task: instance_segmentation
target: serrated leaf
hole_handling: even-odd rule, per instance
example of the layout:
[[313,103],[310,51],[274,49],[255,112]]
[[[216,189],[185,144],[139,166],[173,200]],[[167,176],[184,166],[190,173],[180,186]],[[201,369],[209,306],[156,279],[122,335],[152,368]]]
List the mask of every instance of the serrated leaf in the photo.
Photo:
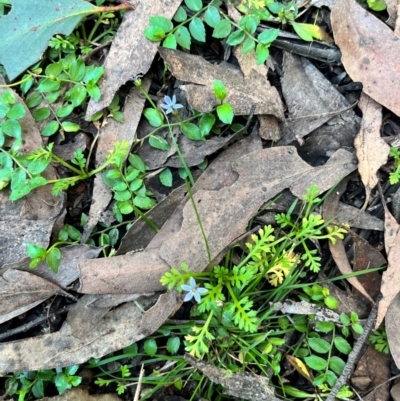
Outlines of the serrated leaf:
[[213,6],[208,7],[208,8],[204,14],[204,19],[205,21],[210,27],[215,28],[216,25],[221,19],[219,12],[217,8]]
[[170,169],[168,168],[167,168],[161,172],[159,176],[160,181],[164,186],[168,187],[172,187],[172,173]]
[[86,1],[78,0],[72,0],[61,2],[58,0],[48,0],[44,2],[41,0],[13,0],[11,11],[6,15],[1,17],[0,32],[0,36],[2,39],[0,43],[0,63],[3,64],[8,76],[11,81],[33,64],[38,61],[48,45],[49,40],[57,33],[67,35],[69,35],[78,23],[87,15],[96,12],[97,7]]
[[258,35],[257,40],[258,38],[259,42],[265,45],[265,44],[269,44],[271,43],[278,37],[279,33],[279,29],[274,29],[270,28],[272,29],[265,29],[262,33]]
[[162,46],[166,48],[175,49],[177,48],[177,44],[176,37],[171,32],[165,39],[162,44]]
[[180,26],[174,33],[177,43],[184,48],[188,50],[190,50],[191,42],[191,38],[189,32],[187,28],[183,26]]
[[226,37],[230,34],[231,30],[231,22],[227,19],[223,19],[216,24],[212,35],[215,38],[222,39]]
[[246,35],[244,31],[240,30],[236,30],[238,31],[235,31],[231,34],[230,34],[226,42],[228,45],[232,46],[236,46],[240,44],[245,38]]
[[180,338],[178,337],[170,337],[167,342],[167,350],[172,354],[176,354],[179,349],[180,345]]
[[147,339],[144,344],[144,350],[146,354],[150,356],[154,356],[157,352],[157,344],[155,340],[153,339]]
[[156,27],[160,28],[166,33],[167,33],[173,29],[173,25],[171,21],[167,18],[162,16],[152,16],[154,17],[150,17],[149,22],[150,20],[150,25]]
[[204,25],[201,19],[197,17],[196,17],[190,22],[189,27],[190,32],[194,39],[195,39],[201,42],[205,42],[206,38]]
[[216,110],[219,118],[223,123],[227,124],[231,124],[233,119],[234,115],[232,107],[229,103],[224,103],[226,104],[219,105]]
[[200,0],[186,0],[184,1],[187,7],[191,10],[196,12],[201,10],[202,6],[202,1]]
[[41,135],[47,137],[52,135],[57,132],[57,131],[59,128],[59,123],[56,121],[51,121],[44,126],[41,132]]

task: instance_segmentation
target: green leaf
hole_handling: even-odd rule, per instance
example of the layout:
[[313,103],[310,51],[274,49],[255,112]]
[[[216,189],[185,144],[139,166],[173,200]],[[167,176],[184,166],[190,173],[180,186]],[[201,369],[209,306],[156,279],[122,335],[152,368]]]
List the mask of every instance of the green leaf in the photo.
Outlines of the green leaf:
[[279,29],[274,29],[270,28],[272,29],[266,29],[261,33],[259,34],[257,38],[259,41],[261,43],[265,45],[267,44],[271,44],[279,35]]
[[218,100],[222,102],[226,97],[227,95],[227,91],[225,86],[221,80],[215,79],[213,83],[213,90],[214,94],[217,99]]
[[22,77],[22,81],[23,80],[29,76],[29,79],[28,79],[22,83],[20,87],[23,94],[26,94],[32,86],[34,82],[34,81],[33,77],[28,74],[26,74]]
[[175,14],[173,18],[174,21],[178,22],[182,22],[186,20],[187,18],[187,14],[185,10],[182,6],[179,6],[179,7]]
[[133,180],[139,175],[140,171],[136,169],[131,169],[128,174],[127,174],[125,178],[129,182]]
[[245,32],[241,30],[237,30],[230,34],[226,42],[228,45],[233,46],[239,45],[245,38],[246,36]]
[[45,170],[50,163],[51,161],[50,157],[49,159],[40,158],[42,159],[38,159],[31,161],[27,167],[27,171],[28,170],[30,174],[35,175],[39,174]]
[[82,235],[80,231],[74,227],[68,224],[66,224],[66,226],[69,238],[70,238],[75,241],[77,241],[81,239]]
[[57,100],[61,93],[61,91],[60,89],[52,92],[48,92],[45,97],[46,99],[49,103],[53,103]]
[[213,6],[208,7],[208,8],[204,14],[204,19],[205,21],[210,27],[215,28],[216,25],[221,19],[219,12],[217,8]]
[[260,21],[256,16],[252,15],[245,15],[239,22],[239,26],[245,31],[250,34],[252,34],[255,32]]
[[199,121],[199,126],[201,135],[203,138],[209,134],[214,124],[215,124],[216,118],[213,113],[206,113],[201,116],[201,117]]
[[40,258],[44,258],[46,254],[46,249],[45,249],[42,247],[32,244],[28,243],[27,246],[27,253],[29,257],[33,259]]
[[127,201],[131,199],[131,194],[129,190],[127,190],[123,191],[115,192],[114,197],[115,200],[120,201]]
[[33,111],[32,115],[36,122],[42,121],[48,119],[51,113],[49,108],[47,107],[42,107]]
[[310,27],[309,29],[310,24],[302,24],[292,21],[291,23],[295,31],[299,37],[305,41],[313,41],[313,37]]
[[192,123],[180,123],[180,128],[183,134],[188,138],[194,140],[202,140],[203,138],[199,128],[194,124]]
[[315,371],[320,371],[326,368],[328,363],[327,364],[327,360],[317,356],[313,355],[312,356],[306,357],[304,358],[307,365],[308,366],[312,369],[317,370]]
[[4,120],[0,127],[4,134],[14,138],[21,138],[22,132],[21,126],[18,120],[13,119]]
[[258,43],[256,47],[256,62],[258,65],[262,64],[268,59],[269,55],[269,46]]
[[80,127],[79,125],[75,123],[63,121],[61,125],[65,132],[75,132],[79,131]]
[[307,342],[311,349],[319,353],[328,353],[331,348],[331,347],[330,343],[320,338],[308,338]]
[[175,49],[177,48],[177,42],[175,37],[174,34],[169,34],[165,39],[162,44],[162,47],[166,48]]
[[144,350],[146,354],[150,356],[154,356],[157,352],[157,344],[155,340],[153,339],[147,339],[144,344]]
[[52,76],[55,77],[61,74],[62,70],[63,70],[63,66],[61,62],[57,62],[48,65],[45,70],[45,74],[48,76]]
[[331,356],[331,357],[329,360],[329,368],[333,370],[337,375],[341,375],[343,371],[345,366],[345,362],[340,358],[336,356]]
[[150,27],[145,28],[144,33],[147,39],[151,40],[149,41],[157,42],[163,40],[166,35],[166,34],[162,28],[154,26],[150,26]]
[[75,107],[71,104],[67,104],[67,105],[62,106],[56,110],[56,114],[59,118],[63,118],[66,117],[71,114],[74,108]]
[[70,76],[71,80],[76,81],[80,81],[84,78],[85,74],[85,64],[81,57],[76,58],[71,64],[69,71]]
[[61,251],[57,248],[55,247],[48,253],[46,257],[46,261],[51,270],[55,273],[59,272],[58,271],[59,266],[61,262],[61,256],[62,258]]
[[103,66],[97,67],[95,67],[92,65],[85,68],[85,75],[83,79],[84,82],[88,84],[90,83],[95,84],[97,83],[104,73],[104,68]]
[[39,379],[33,384],[32,389],[32,393],[35,397],[36,398],[43,398],[44,396],[44,391],[43,380]]
[[314,396],[314,394],[308,393],[290,386],[284,385],[283,384],[283,388],[286,394],[297,398],[313,398]]
[[25,116],[26,112],[25,109],[21,103],[17,103],[19,104],[14,104],[11,109],[7,112],[7,117],[11,119],[20,119]]
[[70,384],[68,383],[68,379],[66,375],[63,373],[58,373],[55,378],[54,384],[55,384],[60,395],[64,393],[68,388],[71,388]]
[[134,204],[138,207],[145,210],[149,210],[150,209],[156,205],[156,202],[147,196],[136,196],[133,201]]
[[37,106],[41,103],[43,99],[41,94],[37,92],[34,92],[33,94],[29,96],[26,100],[26,104],[28,108],[33,108]]
[[127,201],[123,201],[121,202],[117,202],[117,206],[121,214],[129,214],[133,212],[133,207],[131,203],[132,202]]
[[169,168],[165,168],[160,174],[159,177],[160,181],[164,186],[168,187],[172,187],[172,179],[173,179],[171,171]]
[[78,83],[76,84],[75,84],[73,88],[67,92],[64,98],[66,100],[71,102],[74,107],[76,107],[82,104],[85,99],[87,95],[87,90],[82,84]]
[[200,11],[203,6],[203,5],[201,0],[186,0],[184,1],[186,5],[190,10],[195,11],[195,12]]
[[59,127],[59,123],[56,121],[51,121],[44,126],[41,132],[41,135],[47,137],[52,135],[58,131]]
[[16,100],[16,99],[13,92],[9,89],[6,89],[0,97],[1,100],[5,103],[9,105],[15,104]]
[[324,298],[324,302],[327,307],[331,309],[335,309],[339,306],[339,302],[338,301],[335,297],[331,296],[328,296]]
[[165,151],[167,151],[170,149],[170,145],[169,144],[165,139],[160,136],[156,135],[152,135],[149,139],[149,143],[151,147]]
[[227,19],[223,19],[216,24],[212,35],[215,38],[221,39],[225,38],[230,34],[231,30],[231,22]]
[[[1,103],[1,98],[0,100],[0,118],[5,118],[7,114],[10,109],[10,106],[9,106],[5,104]],[[39,93],[38,95],[40,96]]]
[[330,322],[316,322],[315,326],[316,330],[320,331],[321,332],[326,333],[330,332],[335,328],[334,323]]
[[86,88],[90,97],[94,99],[97,103],[99,101],[101,97],[101,93],[100,89],[97,85],[90,82],[89,82]]
[[180,26],[174,33],[177,43],[184,48],[188,50],[190,50],[191,42],[191,38],[188,29],[184,26]]
[[[57,81],[50,78],[46,78],[42,80],[41,80],[37,89],[38,92],[44,92],[42,93],[48,92],[52,92],[58,90],[60,87],[60,83]],[[0,48],[1,50],[1,46]]]
[[253,38],[247,38],[244,42],[242,48],[242,53],[245,54],[250,52],[253,50],[254,50],[256,42],[255,41]]
[[333,387],[335,384],[337,380],[337,376],[331,371],[329,369],[326,373],[326,380],[330,387]]
[[143,183],[143,179],[139,178],[135,178],[130,184],[129,187],[132,192],[138,191],[137,190],[141,187]]
[[135,154],[131,154],[130,156],[129,154],[128,160],[132,167],[133,167],[143,173],[146,171],[146,166],[141,157]]
[[154,16],[149,18],[150,24],[152,26],[160,28],[166,33],[167,33],[173,29],[173,25],[171,21],[167,18],[162,16]]
[[342,337],[335,337],[334,342],[335,347],[342,353],[346,354],[346,355],[350,353],[352,349],[351,345]]
[[189,30],[194,39],[198,40],[200,42],[205,42],[206,38],[205,28],[203,23],[201,19],[197,17],[195,17],[189,24]]
[[162,114],[160,111],[153,108],[147,108],[145,109],[144,109],[143,113],[146,118],[153,127],[160,127],[163,123],[164,119]]
[[219,118],[223,123],[227,124],[231,124],[233,119],[234,115],[232,107],[229,103],[224,103],[226,104],[219,105],[216,110]]
[[167,343],[167,351],[174,355],[175,354],[178,352],[180,345],[180,338],[178,337],[169,337]]
[[65,373],[70,376],[75,374],[78,370],[79,369],[79,365],[72,365],[65,368]]
[[385,1],[383,0],[367,0],[367,3],[370,9],[374,10],[372,11],[377,11],[377,12],[385,10],[387,7],[387,5]]
[[353,323],[351,326],[354,331],[358,334],[363,334],[364,330],[362,326],[358,323]]

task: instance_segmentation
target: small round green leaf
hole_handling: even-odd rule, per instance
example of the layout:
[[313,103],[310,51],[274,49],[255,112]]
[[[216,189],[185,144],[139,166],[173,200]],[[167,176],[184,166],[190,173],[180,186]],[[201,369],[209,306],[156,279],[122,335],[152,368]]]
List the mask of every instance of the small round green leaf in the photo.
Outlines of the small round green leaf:
[[317,330],[321,332],[326,333],[331,332],[334,328],[335,327],[333,323],[331,322],[316,322],[315,326],[316,330]]
[[269,28],[271,29],[266,29],[261,33],[259,34],[257,38],[259,41],[261,43],[265,45],[267,44],[271,44],[279,35],[279,29],[275,29]]
[[21,138],[22,132],[21,126],[18,120],[13,119],[4,120],[0,127],[4,134],[11,137],[16,138]]
[[259,20],[256,16],[252,15],[245,15],[239,22],[239,26],[245,31],[250,34],[252,34],[255,32],[260,21]]
[[203,138],[199,128],[194,124],[192,123],[180,123],[180,128],[183,134],[188,138],[194,140],[202,140]]
[[33,259],[40,258],[44,258],[46,254],[46,249],[45,249],[42,247],[32,244],[27,243],[27,253],[29,257]]
[[58,81],[48,78],[46,78],[40,82],[38,87],[37,90],[39,92],[50,92],[58,90],[60,88],[60,84]]
[[221,80],[215,79],[213,83],[213,91],[215,96],[218,100],[222,102],[226,97],[227,95],[227,91],[225,86]]
[[133,207],[131,203],[132,202],[127,201],[123,201],[121,202],[117,202],[117,206],[121,214],[129,214],[133,212]]
[[79,125],[75,123],[63,121],[61,125],[65,132],[75,132],[79,131],[80,127]]
[[62,258],[61,252],[58,248],[54,248],[47,254],[46,259],[46,261],[50,268],[54,273],[57,273],[58,271],[59,266],[61,262],[61,256]]
[[61,62],[57,62],[48,65],[45,70],[46,75],[49,76],[53,76],[55,77],[62,73],[63,67]]
[[327,360],[317,356],[313,355],[304,358],[307,365],[308,366],[312,369],[317,370],[315,371],[320,371],[326,368],[328,363],[327,364]]
[[210,27],[215,28],[216,25],[221,19],[219,12],[217,8],[213,6],[209,6],[204,14],[204,19],[205,21]]
[[176,12],[173,18],[174,21],[178,22],[182,22],[186,20],[187,18],[187,14],[185,10],[181,5]]
[[231,124],[233,119],[234,115],[232,107],[229,103],[224,103],[226,104],[219,105],[216,110],[219,118],[223,123],[227,124]]
[[150,356],[154,356],[157,352],[157,344],[155,340],[153,339],[147,339],[144,344],[144,350],[146,354]]
[[59,123],[56,121],[51,121],[44,126],[41,132],[41,135],[47,137],[52,135],[58,131],[59,127]]
[[137,178],[131,181],[129,187],[130,189],[130,191],[134,192],[138,190],[142,187],[143,183],[143,179]]
[[246,35],[242,30],[237,30],[230,34],[226,42],[228,45],[232,46],[236,46],[238,45],[245,39]]
[[291,23],[295,31],[299,37],[305,41],[311,42],[312,40],[313,42],[313,37],[310,31],[304,26],[308,24],[300,24],[293,21]]
[[335,297],[331,296],[328,296],[324,298],[324,302],[327,307],[331,309],[335,309],[339,306],[339,302],[338,301]]
[[329,360],[329,368],[333,370],[337,375],[341,375],[343,371],[345,366],[345,362],[340,358],[336,356],[331,356],[331,357]]
[[167,18],[162,16],[152,16],[154,17],[150,17],[149,22],[150,20],[150,25],[156,27],[160,28],[166,33],[167,33],[173,29],[173,25],[171,21]]
[[134,204],[138,207],[145,210],[149,210],[150,209],[156,205],[156,202],[147,196],[136,196],[133,201]]
[[250,52],[255,49],[255,45],[256,43],[254,39],[249,37],[244,41],[242,48],[242,53],[245,54],[249,53]]
[[160,127],[163,123],[163,116],[161,112],[160,111],[153,108],[147,108],[145,109],[144,109],[143,113],[146,118],[153,127]]
[[162,44],[162,47],[171,49],[175,49],[177,48],[177,44],[176,37],[173,35],[175,34],[169,34],[165,39]]
[[231,22],[227,19],[223,19],[216,24],[212,35],[214,38],[221,39],[225,38],[230,34],[231,30]]
[[141,157],[135,154],[131,154],[130,156],[129,154],[128,160],[131,166],[143,173],[144,172],[146,171],[146,166]]
[[350,353],[352,349],[351,345],[342,337],[335,337],[334,342],[335,347],[339,350],[338,351],[346,355]]
[[56,110],[56,114],[59,118],[63,118],[66,117],[71,114],[74,108],[75,107],[71,104],[68,104],[60,107]]
[[256,62],[258,65],[262,64],[268,59],[269,55],[269,45],[264,45],[260,43],[258,43],[256,47]]
[[85,64],[81,57],[76,58],[71,64],[69,72],[71,80],[76,81],[80,81],[84,78],[85,72]]
[[51,113],[49,108],[47,107],[41,107],[41,108],[34,110],[32,114],[33,117],[37,122],[45,120],[49,117]]
[[188,29],[184,26],[180,26],[174,33],[177,43],[184,48],[188,50],[190,50],[191,42],[191,38]]
[[149,139],[149,143],[151,147],[155,148],[160,150],[167,151],[170,149],[170,146],[168,142],[163,138],[157,135],[152,135]]
[[162,28],[154,26],[150,26],[150,27],[145,28],[144,33],[147,39],[151,40],[149,41],[157,42],[163,40],[166,35],[165,31]]
[[214,124],[215,124],[216,118],[213,113],[206,113],[201,116],[201,117],[199,121],[199,126],[202,137],[203,137],[207,136],[210,132]]
[[37,106],[41,103],[43,99],[41,94],[36,92],[33,93],[33,94],[29,96],[26,100],[26,104],[28,108],[33,108]]
[[172,179],[173,179],[171,171],[169,168],[165,168],[160,174],[159,177],[160,181],[164,186],[168,187],[172,187]]
[[186,5],[190,10],[195,11],[195,12],[200,11],[203,6],[203,5],[201,0],[186,0],[184,1]]
[[201,19],[197,17],[195,17],[189,24],[189,28],[190,32],[194,39],[198,40],[200,42],[205,42],[206,38],[205,28],[203,23]]
[[331,348],[331,347],[330,343],[320,338],[308,338],[307,342],[311,349],[319,353],[328,353]]
[[25,109],[21,103],[16,103],[18,104],[14,104],[11,109],[7,112],[7,117],[11,119],[20,119],[25,116],[26,112]]
[[178,337],[169,337],[168,341],[167,342],[167,351],[174,355],[175,354],[178,352],[180,345],[180,338]]

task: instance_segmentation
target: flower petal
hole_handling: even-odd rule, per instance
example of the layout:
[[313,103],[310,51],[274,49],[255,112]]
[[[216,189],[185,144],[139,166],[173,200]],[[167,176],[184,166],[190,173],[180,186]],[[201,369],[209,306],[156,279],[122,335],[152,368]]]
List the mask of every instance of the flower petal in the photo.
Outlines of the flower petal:
[[161,103],[160,106],[164,109],[170,109],[170,106],[167,104]]
[[195,293],[194,291],[194,297],[197,303],[200,303],[201,299],[201,298],[200,294],[196,291]]
[[185,302],[189,301],[193,298],[194,294],[193,292],[189,292],[185,295],[184,302]]
[[198,286],[197,291],[200,295],[204,295],[204,294],[208,293],[208,290],[205,288],[199,287]]
[[172,99],[168,96],[166,96],[168,95],[164,96],[164,101],[167,105],[171,105],[173,103]]
[[196,289],[196,282],[194,278],[192,277],[190,277],[189,281],[189,285],[190,285],[192,289]]
[[190,292],[192,291],[192,287],[188,285],[184,284],[180,286],[182,287],[181,288],[183,291]]
[[178,103],[176,104],[174,104],[173,107],[174,109],[178,109],[183,108],[183,105],[182,105]]

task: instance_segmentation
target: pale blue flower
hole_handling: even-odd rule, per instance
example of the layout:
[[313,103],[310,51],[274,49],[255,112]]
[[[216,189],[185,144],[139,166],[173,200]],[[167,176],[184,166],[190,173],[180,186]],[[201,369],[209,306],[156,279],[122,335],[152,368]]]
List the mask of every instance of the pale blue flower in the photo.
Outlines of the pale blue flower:
[[184,107],[181,104],[177,103],[176,102],[176,97],[177,96],[173,95],[172,100],[169,96],[165,96],[164,99],[164,101],[165,103],[160,104],[161,107],[166,110],[165,113],[167,114],[172,113],[174,110],[179,109]]
[[208,291],[206,288],[198,287],[194,278],[192,277],[191,277],[188,285],[183,285],[181,286],[182,290],[187,291],[187,293],[184,299],[184,302],[190,301],[193,298],[193,296],[197,303],[199,303],[201,299],[201,295],[205,295]]

